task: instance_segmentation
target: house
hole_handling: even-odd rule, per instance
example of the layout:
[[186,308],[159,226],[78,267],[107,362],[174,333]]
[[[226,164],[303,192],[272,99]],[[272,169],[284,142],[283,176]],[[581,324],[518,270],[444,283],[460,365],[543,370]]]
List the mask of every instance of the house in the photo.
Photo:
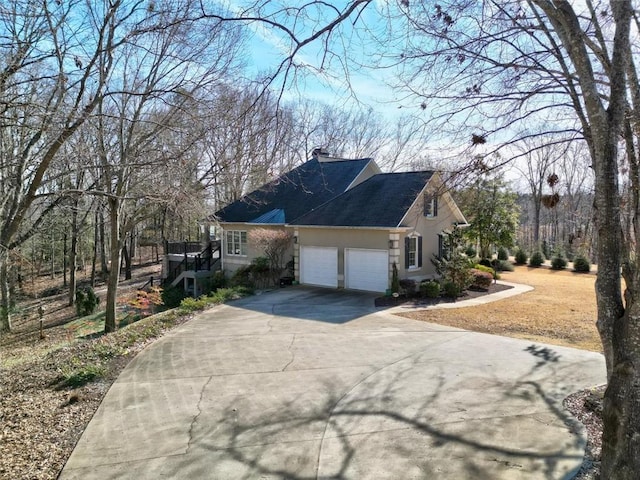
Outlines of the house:
[[440,177],[432,171],[391,173],[383,173],[372,159],[339,159],[316,153],[311,160],[213,214],[223,230],[222,247],[222,267],[228,274],[248,264],[262,253],[250,243],[250,232],[256,228],[287,229],[293,233],[293,240],[287,258],[292,258],[295,266],[295,279],[302,284],[380,292],[386,291],[390,286],[393,264],[397,266],[400,278],[424,279],[436,276],[435,268],[429,260],[433,254],[441,254],[443,236],[456,224],[465,224],[466,220],[448,193],[439,191]]

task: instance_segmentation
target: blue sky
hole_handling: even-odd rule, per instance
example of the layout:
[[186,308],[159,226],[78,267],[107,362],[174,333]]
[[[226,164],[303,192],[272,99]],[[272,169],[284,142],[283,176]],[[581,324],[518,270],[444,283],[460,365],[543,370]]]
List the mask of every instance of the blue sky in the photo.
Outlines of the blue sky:
[[[350,106],[360,102],[387,116],[393,118],[402,113],[395,102],[397,96],[385,81],[392,82],[391,72],[384,70],[373,71],[362,68],[349,68],[348,80],[337,59],[329,63],[329,68],[324,72],[318,72],[317,68],[321,63],[323,48],[322,43],[316,42],[305,47],[296,58],[298,64],[307,65],[304,76],[299,76],[297,82],[285,89],[284,96],[285,100],[295,100],[300,97],[335,105]],[[248,45],[250,50],[249,71],[252,75],[271,70],[280,63],[288,51],[288,47],[275,29],[253,23],[249,27],[252,34]],[[358,38],[349,38],[353,33],[348,24],[345,24],[346,32],[340,39],[347,38],[347,44],[338,47],[349,51],[349,56],[356,62],[367,63],[367,46],[362,44]],[[365,14],[369,24],[376,22],[374,9],[366,9]]]

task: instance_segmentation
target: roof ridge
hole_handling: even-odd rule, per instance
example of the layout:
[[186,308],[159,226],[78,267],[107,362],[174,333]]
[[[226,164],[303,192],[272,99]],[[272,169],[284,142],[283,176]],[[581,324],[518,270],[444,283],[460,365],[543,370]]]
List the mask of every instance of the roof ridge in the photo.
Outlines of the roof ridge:
[[408,174],[423,173],[428,174],[432,174],[436,173],[436,170],[431,169],[428,169],[424,170],[416,170],[406,171],[386,172],[382,172],[375,175],[375,176],[380,175],[391,175]]

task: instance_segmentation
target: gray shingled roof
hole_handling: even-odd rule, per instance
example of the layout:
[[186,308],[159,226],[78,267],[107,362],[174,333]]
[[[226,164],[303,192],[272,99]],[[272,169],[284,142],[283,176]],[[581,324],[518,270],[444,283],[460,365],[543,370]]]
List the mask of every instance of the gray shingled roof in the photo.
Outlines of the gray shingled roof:
[[289,222],[292,225],[329,226],[372,227],[397,227],[408,210],[434,172],[428,171],[410,172],[379,174],[368,179],[364,182],[309,212]]
[[[294,219],[325,203],[343,192],[372,159],[343,160],[327,162],[320,162],[314,158],[300,166],[218,211],[214,215],[219,221],[228,222],[274,223],[274,216],[266,214],[275,210],[281,210],[285,213],[283,223]],[[278,215],[278,220],[283,217]]]

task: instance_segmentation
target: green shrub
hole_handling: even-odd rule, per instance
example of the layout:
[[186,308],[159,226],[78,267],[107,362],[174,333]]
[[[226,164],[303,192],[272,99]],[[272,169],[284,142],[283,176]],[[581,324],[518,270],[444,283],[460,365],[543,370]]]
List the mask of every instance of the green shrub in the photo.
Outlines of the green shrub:
[[538,251],[535,251],[531,256],[529,260],[529,266],[532,267],[540,267],[544,262],[544,257],[542,252]]
[[516,264],[519,265],[524,265],[527,263],[528,257],[525,251],[524,250],[519,248],[516,252],[514,258]]
[[169,285],[161,291],[161,296],[164,306],[168,309],[178,307],[184,298],[188,297],[186,293],[183,289],[176,286],[171,286]]
[[508,251],[504,247],[501,247],[498,249],[497,258],[499,260],[505,261],[509,259],[509,255]]
[[551,264],[551,268],[554,270],[561,270],[567,267],[567,261],[560,253],[552,258]]
[[246,286],[252,285],[258,288],[268,288],[272,282],[271,274],[270,261],[268,257],[257,257],[252,260],[250,267],[250,284],[239,284]]
[[468,246],[465,250],[465,255],[470,258],[474,258],[476,256],[477,252],[475,248],[471,246]]
[[180,303],[180,310],[185,313],[189,313],[195,311],[204,309],[208,304],[213,302],[209,300],[207,296],[202,296],[198,298],[187,297],[183,299]]
[[416,290],[416,281],[412,279],[401,279],[400,281],[399,279],[399,284],[400,290],[408,296],[411,296],[415,294]]
[[590,263],[588,259],[584,256],[580,255],[574,259],[573,266],[573,270],[576,272],[582,273],[586,273],[590,271]]
[[[232,300],[239,297],[238,293],[235,289],[227,288],[223,288],[218,290],[213,294],[211,298],[217,303],[223,303],[227,301]],[[245,287],[239,287],[242,288],[247,288]]]
[[493,275],[490,273],[482,270],[472,269],[471,271],[474,276],[473,287],[474,287],[486,290],[490,287],[494,279]]
[[[495,270],[498,271],[514,271],[514,269],[513,265],[510,261],[506,260],[497,260],[494,262]],[[498,279],[501,277],[497,274],[496,273]]]
[[486,267],[493,268],[493,263],[491,259],[487,258],[482,258],[478,263],[478,264]]
[[220,288],[225,288],[227,285],[227,279],[223,270],[219,270],[215,272],[208,278],[200,281],[200,285],[202,293],[208,294],[215,291]]
[[229,286],[232,287],[242,286],[247,287],[254,287],[253,283],[251,279],[252,267],[251,265],[241,267],[235,271],[233,275],[229,281]]
[[443,289],[446,296],[454,299],[460,296],[462,290],[455,282],[451,281],[446,281],[443,286]]
[[269,263],[269,259],[266,257],[255,257],[251,263],[250,268],[253,273],[268,273],[270,269]]
[[240,286],[238,287],[234,287],[233,291],[234,290],[238,296],[242,297],[249,296],[254,294],[254,289],[250,287]]
[[83,386],[92,381],[105,375],[106,371],[105,367],[98,364],[82,364],[78,359],[72,359],[72,365],[61,368],[62,379],[62,386],[73,388],[77,388]]
[[76,290],[76,311],[78,316],[81,317],[93,314],[96,310],[99,303],[99,299],[96,295],[94,290],[90,287],[85,287],[84,289],[80,289]]
[[204,295],[196,299],[194,298],[188,297],[182,300],[180,304],[180,312],[185,314],[204,309],[211,306],[220,304],[230,300],[237,299],[251,294],[254,292],[250,288],[239,286],[241,287],[226,288],[222,288],[208,295]]
[[440,285],[438,281],[432,280],[427,280],[429,281],[424,281],[420,283],[420,292],[421,296],[428,298],[437,298],[440,294]]
[[491,274],[492,278],[498,278],[498,276],[495,270],[491,267],[486,266],[481,264],[477,264],[475,265],[474,265],[473,269]]
[[444,282],[450,282],[454,284],[459,294],[473,284],[473,276],[470,271],[473,264],[469,258],[462,253],[462,231],[455,225],[453,231],[443,239],[443,251],[448,252],[447,255],[441,256],[434,254],[431,260],[436,269],[436,271],[442,278]]
[[392,272],[391,291],[394,293],[399,293],[400,288],[399,279],[398,269],[396,263],[394,262],[392,266]]

